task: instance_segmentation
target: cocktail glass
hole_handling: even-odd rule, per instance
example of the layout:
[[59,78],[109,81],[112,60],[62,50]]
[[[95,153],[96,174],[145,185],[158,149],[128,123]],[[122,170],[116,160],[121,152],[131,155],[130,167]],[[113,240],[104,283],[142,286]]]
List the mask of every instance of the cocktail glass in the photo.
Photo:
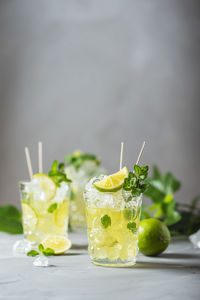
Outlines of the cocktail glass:
[[92,262],[96,265],[119,267],[134,265],[136,261],[136,257],[138,252],[138,233],[142,198],[142,194],[138,197],[133,197],[130,192],[121,189],[115,192],[99,192],[93,185],[93,183],[102,180],[105,176],[101,176],[92,179],[86,186],[84,195],[86,207],[88,238],[89,245],[88,249]]
[[85,186],[93,176],[98,176],[106,171],[94,162],[92,161],[85,161],[81,167],[78,170],[73,167],[75,166],[67,166],[65,170],[68,175],[68,177],[72,179],[71,189],[72,189],[70,200],[69,211],[70,226],[73,232],[85,232],[87,227],[86,221],[85,206],[83,194]]
[[49,199],[45,193],[37,183],[34,179],[30,182],[20,182],[19,185],[20,194],[22,210],[22,214],[24,234],[25,239],[31,243],[36,245],[42,241],[47,237],[52,236],[67,236],[68,226],[68,209],[70,189],[69,185],[65,182],[61,182],[60,187],[57,187],[56,192],[53,198]]

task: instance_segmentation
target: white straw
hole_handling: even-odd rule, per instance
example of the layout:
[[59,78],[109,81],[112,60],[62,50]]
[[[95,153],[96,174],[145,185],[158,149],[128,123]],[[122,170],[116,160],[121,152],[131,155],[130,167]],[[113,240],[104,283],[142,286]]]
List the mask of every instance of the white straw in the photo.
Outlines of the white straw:
[[38,142],[38,161],[39,173],[43,173],[43,168],[42,153],[42,142]]
[[33,177],[33,174],[31,162],[29,150],[26,146],[25,148],[25,152],[27,164],[30,178],[31,181]]
[[120,171],[122,169],[123,157],[123,150],[124,142],[121,142],[121,147],[120,160]]
[[144,150],[144,149],[146,142],[144,141],[141,149],[136,163],[137,166],[139,162],[141,157]]

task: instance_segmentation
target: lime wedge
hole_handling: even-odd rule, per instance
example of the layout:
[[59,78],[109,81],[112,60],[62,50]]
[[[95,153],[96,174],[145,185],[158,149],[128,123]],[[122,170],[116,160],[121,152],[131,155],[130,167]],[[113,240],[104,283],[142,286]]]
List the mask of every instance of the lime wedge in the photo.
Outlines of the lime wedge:
[[25,203],[22,203],[23,222],[24,231],[27,232],[33,232],[35,228],[38,221],[38,219],[35,212],[31,207],[31,206]]
[[48,201],[55,197],[56,193],[56,185],[55,183],[48,175],[44,174],[35,174],[33,177],[35,182],[37,182],[40,186],[42,190],[43,191],[45,196],[45,200]]
[[68,201],[63,201],[62,204],[61,202],[55,211],[54,214],[54,222],[57,227],[64,227],[66,226],[67,228],[67,224],[68,218],[67,220],[68,212]]
[[93,184],[99,191],[104,192],[114,192],[119,190],[122,186],[124,182],[124,180],[128,175],[128,170],[125,166],[124,168],[120,170],[120,171],[109,176],[104,178],[103,180],[93,183]]
[[48,236],[42,243],[42,244],[44,247],[45,248],[50,248],[54,250],[55,252],[55,254],[60,254],[64,253],[71,248],[72,243],[71,242],[67,237],[63,236]]

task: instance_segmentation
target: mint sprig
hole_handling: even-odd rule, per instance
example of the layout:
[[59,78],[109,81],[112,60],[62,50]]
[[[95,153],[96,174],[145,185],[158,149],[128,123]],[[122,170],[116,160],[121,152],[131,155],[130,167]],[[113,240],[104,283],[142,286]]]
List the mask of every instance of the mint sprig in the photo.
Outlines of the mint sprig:
[[28,256],[34,257],[40,254],[41,253],[46,256],[49,256],[54,255],[55,251],[53,249],[49,248],[44,248],[44,247],[41,243],[38,245],[38,249],[39,251],[33,249],[28,252],[27,255]]
[[129,172],[128,177],[124,179],[123,189],[126,191],[130,191],[133,197],[137,197],[147,189],[147,184],[144,182],[148,176],[148,172],[149,168],[148,166],[144,166],[134,165],[134,172]]
[[64,171],[64,163],[59,163],[59,165],[57,160],[55,160],[52,165],[51,169],[48,174],[53,180],[55,182],[56,186],[60,187],[61,182],[72,182],[69,178],[68,179]]
[[104,228],[106,228],[110,226],[111,226],[111,220],[110,216],[108,216],[107,214],[102,217],[101,218],[101,223]]
[[82,153],[78,155],[76,154],[74,154],[66,155],[65,159],[66,159],[67,164],[72,165],[78,172],[78,169],[82,166],[84,162],[88,160],[90,161],[94,161],[96,165],[98,165],[100,164],[100,160],[94,155],[89,153]]
[[137,232],[137,230],[136,223],[134,222],[129,222],[127,225],[127,227],[133,234]]

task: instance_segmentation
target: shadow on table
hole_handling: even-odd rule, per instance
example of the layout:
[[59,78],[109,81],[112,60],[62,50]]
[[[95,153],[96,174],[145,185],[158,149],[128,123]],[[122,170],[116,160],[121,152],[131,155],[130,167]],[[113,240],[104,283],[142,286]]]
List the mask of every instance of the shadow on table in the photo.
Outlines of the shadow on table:
[[193,259],[197,258],[200,259],[200,253],[198,254],[199,253],[194,254],[184,253],[162,253],[164,254],[160,254],[159,257],[161,258],[165,258],[180,259]]
[[81,245],[79,245],[73,244],[71,249],[74,250],[88,250],[88,245],[87,244]]

